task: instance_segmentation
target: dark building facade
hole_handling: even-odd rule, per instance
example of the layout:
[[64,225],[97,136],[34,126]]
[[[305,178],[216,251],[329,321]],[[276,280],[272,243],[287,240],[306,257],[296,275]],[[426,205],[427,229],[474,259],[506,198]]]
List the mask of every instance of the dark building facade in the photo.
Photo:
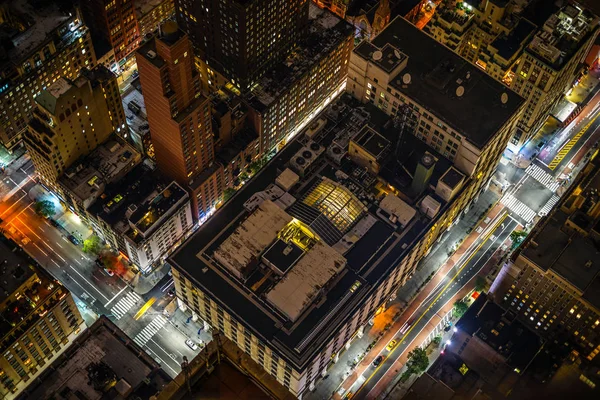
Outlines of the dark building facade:
[[214,69],[243,91],[249,88],[273,65],[287,56],[304,33],[308,20],[309,0],[284,0],[280,1],[256,0],[176,0],[176,17],[181,29],[188,33],[198,56],[207,63],[208,67]]

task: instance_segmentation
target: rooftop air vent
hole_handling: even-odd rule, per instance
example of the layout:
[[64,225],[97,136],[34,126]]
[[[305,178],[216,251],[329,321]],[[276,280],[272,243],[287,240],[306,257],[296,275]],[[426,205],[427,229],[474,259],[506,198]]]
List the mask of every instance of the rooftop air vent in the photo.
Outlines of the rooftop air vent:
[[379,61],[383,57],[383,53],[380,51],[378,50],[373,53],[372,58],[375,61]]
[[461,97],[463,96],[465,92],[465,88],[462,86],[458,86],[456,90],[456,95],[457,97]]

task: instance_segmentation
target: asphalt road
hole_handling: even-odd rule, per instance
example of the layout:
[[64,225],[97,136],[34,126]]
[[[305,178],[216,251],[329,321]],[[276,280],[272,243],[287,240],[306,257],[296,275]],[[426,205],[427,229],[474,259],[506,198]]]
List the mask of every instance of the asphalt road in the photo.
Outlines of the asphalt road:
[[399,330],[396,336],[399,344],[391,351],[384,349],[378,354],[385,358],[378,367],[371,365],[355,383],[351,390],[354,394],[352,399],[367,399],[372,398],[372,391],[387,373],[391,373],[390,369],[401,355],[421,343],[412,343],[422,330],[426,328],[429,321],[438,313],[447,302],[452,300],[462,287],[481,270],[486,263],[508,238],[510,234],[519,224],[517,220],[505,214],[501,214],[492,227],[463,257],[447,275],[445,279],[434,289],[409,319],[410,328],[402,335]]
[[[81,246],[75,245],[68,240],[68,232],[54,226],[36,214],[33,208],[34,201],[31,197],[34,192],[33,168],[30,160],[20,168],[2,176],[0,204],[0,226],[8,236],[16,240],[35,260],[68,289],[84,304],[97,315],[106,315],[162,365],[167,373],[174,377],[181,370],[180,365],[185,356],[189,361],[198,353],[190,348],[184,343],[189,336],[182,327],[186,322],[164,316],[161,312],[172,299],[168,294],[168,290],[172,285],[166,286],[171,278],[167,276],[145,295],[139,295],[124,281],[118,275],[110,276],[95,264],[95,260],[83,252]],[[209,335],[203,333],[204,340],[209,340]]]

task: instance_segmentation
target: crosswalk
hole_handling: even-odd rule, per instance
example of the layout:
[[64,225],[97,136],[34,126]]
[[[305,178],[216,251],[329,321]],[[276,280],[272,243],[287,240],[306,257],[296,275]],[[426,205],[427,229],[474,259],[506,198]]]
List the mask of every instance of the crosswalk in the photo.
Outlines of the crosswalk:
[[527,168],[525,172],[532,177],[542,184],[547,188],[553,192],[557,192],[556,191],[560,185],[554,178],[552,175],[539,166],[533,163],[531,163]]
[[150,324],[147,325],[133,340],[142,348],[149,340],[151,340],[154,335],[167,323],[167,319],[160,315],[157,315]]
[[559,200],[560,198],[558,195],[554,194],[553,195],[539,212],[538,215],[543,216],[548,215],[548,214]]
[[526,223],[530,223],[536,216],[536,212],[516,198],[511,194],[507,193],[502,199],[501,202],[513,213],[517,215],[523,219]]
[[117,321],[124,316],[131,308],[135,306],[138,301],[142,299],[136,292],[130,291],[126,296],[122,298],[112,307],[110,311]]

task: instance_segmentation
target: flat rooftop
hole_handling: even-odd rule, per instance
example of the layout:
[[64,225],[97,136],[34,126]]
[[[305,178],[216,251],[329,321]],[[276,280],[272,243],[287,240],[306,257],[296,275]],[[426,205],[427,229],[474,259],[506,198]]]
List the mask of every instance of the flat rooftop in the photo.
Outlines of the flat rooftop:
[[[90,400],[98,400],[110,398],[119,399],[148,399],[159,392],[171,379],[161,368],[159,364],[132,340],[126,340],[128,336],[105,316],[101,317],[81,334],[51,365],[20,394],[19,399],[45,399],[58,397],[63,398],[84,398]],[[109,390],[102,390],[104,382],[116,382]]]
[[[391,86],[422,106],[429,112],[441,119],[480,149],[494,137],[497,132],[522,106],[524,99],[510,89],[429,36],[401,17],[396,17],[372,42],[364,41],[354,50],[355,54],[385,70],[387,69],[388,57],[378,57],[386,46],[393,46],[395,58],[397,52],[400,58],[407,57],[406,66],[389,82]],[[410,85],[403,84],[403,78],[408,73],[410,77]]]
[[0,272],[0,287],[3,291],[0,291],[0,303],[3,303],[9,297],[25,282],[35,273],[30,266],[32,261],[28,255],[13,241],[0,234],[0,262],[2,265]]
[[521,18],[511,32],[507,35],[501,35],[494,39],[490,45],[498,50],[498,55],[509,62],[515,54],[521,52],[536,29],[536,25],[524,18]]
[[527,47],[527,51],[546,64],[559,71],[572,57],[589,37],[597,31],[598,22],[598,18],[586,9],[581,9],[574,5],[569,4],[550,16],[543,24]]
[[143,17],[157,7],[163,3],[168,3],[173,1],[171,0],[136,0],[135,5],[136,17],[139,19]]
[[309,26],[303,39],[291,53],[286,60],[280,63],[270,70],[245,96],[253,107],[260,111],[270,105],[278,96],[291,88],[292,84],[303,76],[323,58],[353,33],[354,29],[351,25],[326,9],[321,9],[310,1],[309,8]]
[[14,30],[8,23],[0,25],[0,31],[4,30],[9,36],[14,46],[8,53],[8,58],[17,63],[52,37],[53,32],[57,30],[73,19],[67,12],[61,11],[57,5],[50,1],[40,2],[41,1],[34,2],[27,0],[14,0],[9,2],[8,9],[11,18],[17,21],[17,26],[21,24],[22,30]]
[[[386,195],[380,191],[377,177],[368,174],[365,169],[352,163],[348,157],[339,158],[331,149],[339,146],[347,152],[350,140],[366,124],[388,140],[397,136],[387,115],[370,104],[365,105],[345,94],[336,99],[319,117],[326,121],[324,129],[312,139],[326,149],[316,160],[315,169],[301,178],[286,192],[276,185],[277,178],[289,167],[291,158],[307,144],[302,134],[283,149],[251,180],[245,185],[169,258],[169,263],[183,274],[220,306],[298,368],[302,368],[339,329],[342,323],[359,308],[370,294],[436,221],[420,211],[420,199],[403,196],[401,215],[406,215],[405,224],[395,223],[379,211],[379,201]],[[420,141],[403,160],[405,169],[413,171],[424,152],[430,149]],[[434,191],[426,191],[423,195],[435,199]],[[433,185],[442,174],[435,173],[431,181]],[[440,210],[449,207],[440,198]],[[383,163],[387,165],[395,157],[389,156]],[[439,166],[448,168],[440,156]]]
[[600,261],[597,256],[598,252],[598,238],[600,234],[600,218],[594,218],[591,212],[595,204],[600,200],[598,193],[600,189],[600,162],[595,159],[589,162],[587,171],[580,173],[576,181],[553,210],[536,228],[527,238],[521,247],[519,256],[524,257],[539,268],[545,271],[550,270],[560,276],[579,290],[584,298],[600,310]]
[[100,145],[91,153],[67,169],[59,179],[59,184],[82,202],[88,200],[92,201],[102,194],[106,185],[123,176],[142,160],[140,154],[129,144],[114,136]]
[[487,300],[487,295],[481,294],[456,324],[456,327],[471,336],[477,337],[505,358],[507,364],[513,368],[524,370],[535,356],[543,343],[541,338],[511,315],[506,312],[499,305]]
[[168,186],[171,182],[156,171],[154,166],[150,165],[148,161],[144,161],[143,163],[139,164],[128,173],[120,179],[108,184],[99,199],[90,206],[87,212],[97,216],[123,235],[131,229],[127,215],[128,211],[132,214],[144,203],[154,198]]
[[145,203],[140,205],[134,213],[128,218],[134,227],[143,234],[147,234],[164,216],[171,215],[179,206],[183,200],[188,198],[188,193],[175,182],[171,182],[166,188]]

